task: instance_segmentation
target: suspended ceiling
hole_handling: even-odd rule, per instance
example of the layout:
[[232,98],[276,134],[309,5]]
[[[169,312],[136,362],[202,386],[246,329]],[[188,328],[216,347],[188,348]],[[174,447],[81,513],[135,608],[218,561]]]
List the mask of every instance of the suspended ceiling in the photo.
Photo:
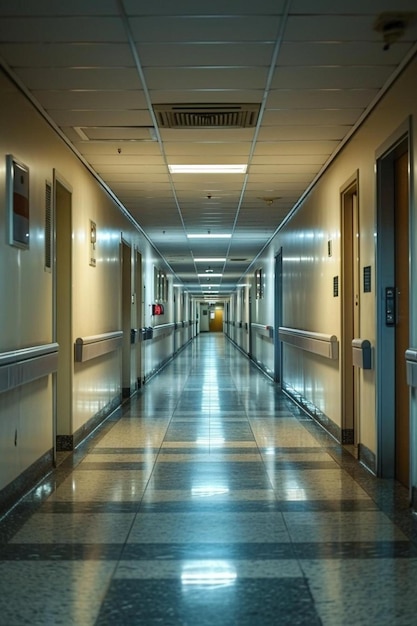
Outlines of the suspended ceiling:
[[[209,291],[217,300],[230,294],[263,248],[344,143],[417,50],[416,0],[255,0],[213,0],[209,3],[196,0],[72,0],[68,2],[45,0],[14,2],[0,0],[0,54],[3,67],[11,74],[88,165],[110,189],[169,263],[177,278],[194,295]],[[247,172],[239,174],[171,174],[169,165],[246,164]],[[387,47],[383,29],[392,33],[393,42]],[[229,234],[230,238],[215,239],[215,234]],[[201,258],[221,258],[217,261],[195,261]],[[188,234],[201,234],[203,238],[189,239]]]

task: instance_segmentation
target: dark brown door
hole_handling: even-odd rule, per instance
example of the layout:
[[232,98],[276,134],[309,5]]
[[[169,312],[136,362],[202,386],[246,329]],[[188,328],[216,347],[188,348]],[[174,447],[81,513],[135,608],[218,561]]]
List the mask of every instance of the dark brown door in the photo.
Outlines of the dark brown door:
[[405,351],[409,346],[409,230],[408,207],[409,203],[408,194],[408,155],[405,153],[395,160],[395,183],[394,187],[395,207],[395,280],[397,292],[397,320],[395,340],[395,428],[396,444],[395,448],[396,468],[396,478],[407,487],[409,480],[409,391],[406,381]]

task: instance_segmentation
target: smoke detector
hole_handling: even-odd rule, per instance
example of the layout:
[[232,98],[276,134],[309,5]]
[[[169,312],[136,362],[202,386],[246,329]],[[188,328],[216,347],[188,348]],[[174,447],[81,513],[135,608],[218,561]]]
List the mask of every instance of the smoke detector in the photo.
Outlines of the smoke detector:
[[266,205],[271,206],[275,200],[277,200],[281,199],[281,197],[275,196],[265,196],[263,197],[259,197],[260,200],[264,201]]
[[373,29],[382,34],[384,44],[383,49],[388,50],[392,44],[398,41],[404,35],[406,28],[415,14],[410,12],[384,12],[377,17]]

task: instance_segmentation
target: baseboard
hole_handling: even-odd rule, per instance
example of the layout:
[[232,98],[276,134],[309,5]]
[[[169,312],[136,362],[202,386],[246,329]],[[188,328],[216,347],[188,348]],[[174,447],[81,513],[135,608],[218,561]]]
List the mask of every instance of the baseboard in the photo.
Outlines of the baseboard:
[[5,514],[13,506],[29,491],[53,469],[53,451],[51,449],[31,465],[15,479],[0,491],[0,516]]
[[285,382],[282,385],[282,391],[288,395],[303,411],[323,427],[338,443],[342,444],[344,435],[341,428],[337,425],[317,407],[310,401],[305,398]]
[[376,455],[363,444],[359,443],[358,446],[358,458],[359,462],[371,472],[376,475],[377,471],[376,462]]
[[74,450],[76,446],[88,436],[121,404],[122,398],[122,394],[119,394],[110,402],[91,418],[72,435],[57,435],[56,440],[56,446],[58,452]]

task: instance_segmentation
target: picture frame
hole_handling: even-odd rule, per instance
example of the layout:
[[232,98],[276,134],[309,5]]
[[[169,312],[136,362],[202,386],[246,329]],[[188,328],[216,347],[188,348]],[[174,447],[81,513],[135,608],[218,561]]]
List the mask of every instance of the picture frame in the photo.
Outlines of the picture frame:
[[26,165],[19,161],[12,155],[9,154],[6,157],[6,201],[9,229],[9,244],[24,249],[28,249],[30,242],[30,206],[29,183],[29,169]]

